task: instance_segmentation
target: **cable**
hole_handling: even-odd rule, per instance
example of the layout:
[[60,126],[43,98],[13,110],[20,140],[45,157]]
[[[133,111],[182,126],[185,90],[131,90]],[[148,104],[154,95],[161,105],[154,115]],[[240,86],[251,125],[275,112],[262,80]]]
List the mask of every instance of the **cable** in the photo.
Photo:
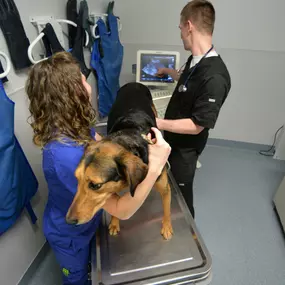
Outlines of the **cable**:
[[278,133],[284,128],[284,125],[280,127],[276,132],[274,137],[274,141],[271,147],[267,150],[265,150],[259,151],[259,154],[266,156],[273,156],[275,153],[275,146]]

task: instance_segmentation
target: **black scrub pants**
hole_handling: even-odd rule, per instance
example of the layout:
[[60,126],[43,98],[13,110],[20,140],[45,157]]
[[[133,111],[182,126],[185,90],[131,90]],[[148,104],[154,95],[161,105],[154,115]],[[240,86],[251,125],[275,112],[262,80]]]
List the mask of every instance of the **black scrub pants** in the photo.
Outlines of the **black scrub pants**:
[[180,189],[186,203],[191,213],[193,218],[195,218],[195,213],[193,199],[193,185],[196,168],[198,157],[198,153],[196,149],[191,148],[183,149],[172,147],[171,153],[169,157],[169,162],[171,166],[171,171]]

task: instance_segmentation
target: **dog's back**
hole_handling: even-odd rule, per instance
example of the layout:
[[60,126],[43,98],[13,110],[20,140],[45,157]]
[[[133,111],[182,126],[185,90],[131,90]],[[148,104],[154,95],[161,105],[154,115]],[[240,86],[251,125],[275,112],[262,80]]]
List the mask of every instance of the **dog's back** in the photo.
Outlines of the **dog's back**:
[[156,122],[151,93],[147,87],[139,83],[129,83],[120,88],[117,97],[109,114],[108,119],[107,131],[109,135],[110,134],[120,130],[127,129],[137,129],[144,133],[149,132],[151,127],[156,127]]

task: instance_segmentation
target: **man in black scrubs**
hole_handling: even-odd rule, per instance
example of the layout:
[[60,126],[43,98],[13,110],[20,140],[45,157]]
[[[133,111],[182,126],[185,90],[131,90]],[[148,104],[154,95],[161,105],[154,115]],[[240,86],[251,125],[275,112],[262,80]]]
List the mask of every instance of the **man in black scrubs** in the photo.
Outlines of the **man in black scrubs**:
[[169,158],[172,172],[179,186],[193,217],[195,216],[193,204],[193,183],[198,157],[204,149],[208,138],[209,129],[213,129],[216,123],[221,108],[231,88],[231,80],[227,68],[222,59],[213,48],[212,41],[215,19],[215,10],[213,6],[210,2],[203,0],[193,0],[184,7],[181,13],[181,21],[179,27],[181,31],[181,36],[185,50],[190,51],[192,55],[189,58],[182,73],[172,69],[159,69],[158,76],[168,74],[178,82],[177,86],[166,110],[165,119],[157,119],[158,128],[164,131],[166,141],[172,146],[172,152]]

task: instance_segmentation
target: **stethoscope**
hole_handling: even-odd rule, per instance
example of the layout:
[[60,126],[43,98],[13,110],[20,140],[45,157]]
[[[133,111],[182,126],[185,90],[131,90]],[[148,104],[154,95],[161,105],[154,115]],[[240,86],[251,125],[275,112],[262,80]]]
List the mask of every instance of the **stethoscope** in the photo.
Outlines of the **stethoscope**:
[[[213,50],[214,46],[212,45],[210,49],[207,52],[202,58],[199,63],[198,62],[189,74],[186,79],[184,83],[179,86],[178,90],[181,94],[183,91],[183,93],[187,92],[188,88],[187,87],[188,82],[189,82],[191,77],[201,61]],[[180,73],[182,69],[188,62],[187,62],[179,69],[178,73]]]

